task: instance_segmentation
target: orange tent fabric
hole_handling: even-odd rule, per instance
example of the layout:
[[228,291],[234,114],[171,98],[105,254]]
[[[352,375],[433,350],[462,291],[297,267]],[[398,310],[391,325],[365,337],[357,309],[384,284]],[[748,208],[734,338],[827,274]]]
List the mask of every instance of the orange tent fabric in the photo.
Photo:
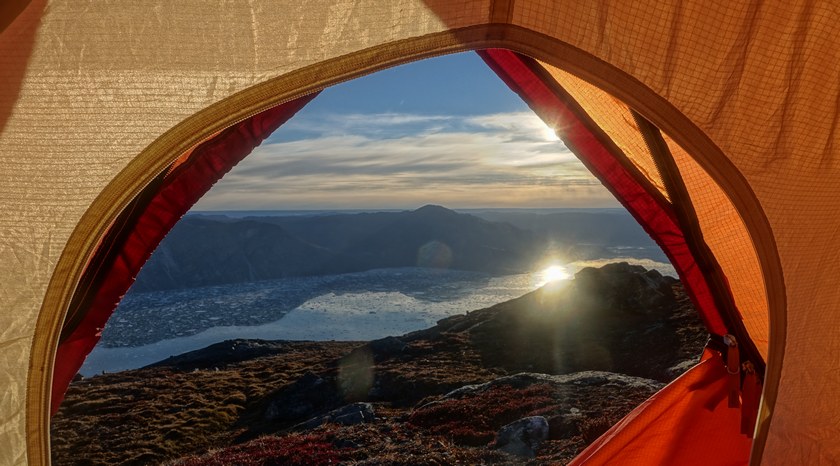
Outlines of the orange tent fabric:
[[726,401],[728,387],[726,370],[719,355],[708,353],[702,362],[681,376],[634,410],[583,451],[569,466],[604,464],[705,466],[710,465],[743,465],[747,463],[751,444],[750,439],[740,433],[740,410],[728,406]]

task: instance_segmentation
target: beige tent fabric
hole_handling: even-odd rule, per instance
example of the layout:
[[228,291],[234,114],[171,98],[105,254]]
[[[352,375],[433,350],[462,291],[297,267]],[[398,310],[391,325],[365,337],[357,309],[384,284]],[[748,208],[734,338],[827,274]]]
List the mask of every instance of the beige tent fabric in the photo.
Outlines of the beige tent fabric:
[[[840,166],[837,162],[840,61],[837,8],[830,2],[734,2],[718,0],[613,2],[564,0],[432,1],[407,0],[381,1],[161,0],[51,0],[40,23],[15,24],[0,36],[1,46],[21,52],[0,54],[0,109],[11,108],[0,136],[0,403],[0,465],[48,462],[45,390],[55,330],[87,256],[107,224],[148,179],[200,139],[252,112],[328,83],[410,59],[472,47],[507,46],[579,75],[631,105],[680,143],[721,186],[738,209],[753,242],[766,280],[771,330],[762,435],[755,445],[767,464],[840,463],[838,386],[840,287],[836,286],[840,252],[834,243],[840,227]],[[24,43],[17,27],[36,32],[30,55]],[[490,19],[514,25],[479,27]],[[37,324],[32,363],[27,361]]]

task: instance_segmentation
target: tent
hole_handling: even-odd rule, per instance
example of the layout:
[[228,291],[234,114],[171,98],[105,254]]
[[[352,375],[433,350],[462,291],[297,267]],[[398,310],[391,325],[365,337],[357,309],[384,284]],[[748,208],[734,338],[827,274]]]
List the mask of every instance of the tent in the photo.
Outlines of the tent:
[[392,66],[436,55],[475,50],[560,135],[661,245],[677,268],[714,338],[702,362],[613,427],[575,461],[580,464],[840,464],[840,388],[840,290],[839,286],[840,178],[840,7],[823,0],[793,2],[541,0],[138,0],[6,0],[0,4],[0,390],[0,464],[49,464],[49,415],[122,294],[161,237],[213,182],[324,87]]

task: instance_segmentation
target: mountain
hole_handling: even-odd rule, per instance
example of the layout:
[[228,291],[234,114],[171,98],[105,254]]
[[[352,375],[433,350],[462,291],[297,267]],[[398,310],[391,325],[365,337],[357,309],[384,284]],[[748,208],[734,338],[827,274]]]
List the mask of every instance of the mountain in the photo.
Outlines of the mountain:
[[230,221],[226,219],[222,221],[198,217],[184,217],[170,232],[141,271],[132,289],[137,292],[156,290],[185,288],[262,280],[321,273],[335,257],[335,253],[292,236],[279,226],[248,220]]
[[315,215],[285,216],[254,216],[245,219],[278,225],[297,237],[306,238],[314,243],[335,251],[344,251],[351,250],[354,244],[374,234],[379,230],[388,226],[396,220],[398,215],[410,214],[412,212],[370,212],[366,213]]
[[[51,424],[53,464],[176,464],[182,466],[222,464],[263,465],[377,464],[382,465],[453,464],[565,464],[590,442],[668,382],[697,362],[708,335],[679,282],[634,265],[617,264],[581,270],[566,286],[550,285],[513,300],[448,318],[427,329],[367,342],[308,342],[231,340],[159,362],[146,368],[74,381]],[[525,423],[543,434],[525,448],[505,435]]]
[[472,214],[460,213],[436,205],[428,205],[412,211],[360,213],[348,214],[228,217],[221,215],[188,215],[181,220],[164,240],[141,272],[132,291],[137,292],[239,283],[288,277],[357,272],[380,268],[421,266],[480,272],[490,274],[513,274],[533,271],[548,256],[556,256],[569,261],[621,257],[647,258],[667,263],[667,258],[627,212],[614,210],[578,212],[541,213],[509,211],[483,211]]
[[407,265],[413,265],[506,274],[528,272],[542,256],[544,246],[536,235],[504,223],[490,222],[471,215],[457,213],[439,206],[428,205],[414,211],[393,214],[393,221],[355,243],[351,250],[345,251],[355,263],[367,268],[401,267]]
[[542,213],[495,210],[476,212],[472,214],[492,222],[505,222],[522,229],[546,236],[556,241],[573,244],[577,243],[650,247],[656,245],[634,218],[626,210],[604,209],[603,212],[594,211]]
[[457,213],[439,206],[426,206],[413,211],[303,217],[251,217],[239,219],[186,216],[167,236],[139,275],[132,290],[138,292],[225,284],[299,276],[354,272],[379,268],[419,266],[456,269],[494,274],[529,272],[544,251],[544,243],[534,234],[505,223],[490,222],[471,215]]
[[[508,223],[520,229],[532,232],[557,249],[558,253],[570,260],[581,260],[610,257],[621,255],[664,262],[669,261],[661,250],[633,217],[625,209],[603,209],[599,210],[556,212],[549,213],[539,212],[499,210],[476,211],[471,214],[490,221]],[[622,247],[623,251],[619,254],[609,248]]]

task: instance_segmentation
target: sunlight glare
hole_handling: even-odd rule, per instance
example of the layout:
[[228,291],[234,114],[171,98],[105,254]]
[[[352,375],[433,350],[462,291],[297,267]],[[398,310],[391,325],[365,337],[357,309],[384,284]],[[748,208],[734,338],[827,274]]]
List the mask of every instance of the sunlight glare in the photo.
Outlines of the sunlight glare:
[[566,270],[564,267],[557,265],[553,265],[546,268],[542,271],[542,280],[544,284],[563,280],[567,280],[570,278],[570,274]]
[[560,139],[557,135],[554,129],[544,124],[543,135],[544,139],[547,141],[559,141]]

